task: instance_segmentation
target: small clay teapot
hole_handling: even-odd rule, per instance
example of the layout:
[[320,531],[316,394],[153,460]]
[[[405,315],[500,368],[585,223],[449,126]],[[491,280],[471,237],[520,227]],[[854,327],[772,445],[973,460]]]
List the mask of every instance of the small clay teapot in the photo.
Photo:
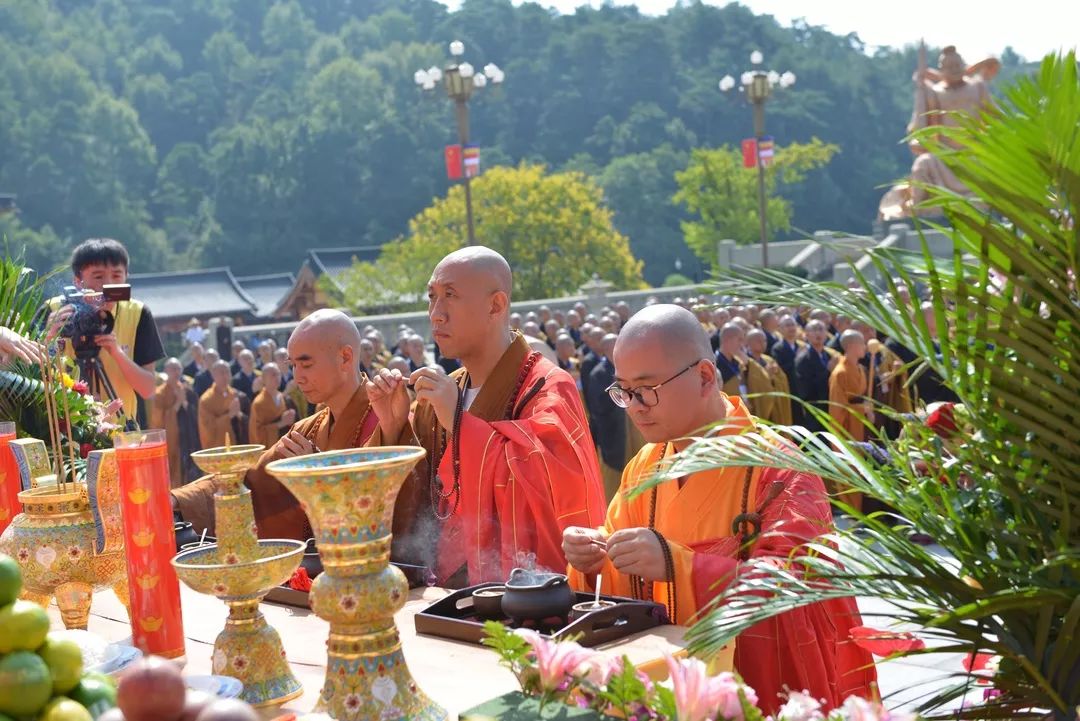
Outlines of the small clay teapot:
[[174,523],[175,543],[177,552],[185,545],[198,542],[201,535],[195,532],[191,522],[180,521]]
[[520,568],[514,568],[506,584],[501,606],[504,615],[517,622],[528,620],[538,621],[556,617],[565,620],[570,609],[576,599],[575,594],[568,584],[567,576],[563,574],[533,571]]
[[315,538],[307,539],[307,544],[300,566],[305,569],[309,578],[313,579],[323,572],[324,568],[317,548]]

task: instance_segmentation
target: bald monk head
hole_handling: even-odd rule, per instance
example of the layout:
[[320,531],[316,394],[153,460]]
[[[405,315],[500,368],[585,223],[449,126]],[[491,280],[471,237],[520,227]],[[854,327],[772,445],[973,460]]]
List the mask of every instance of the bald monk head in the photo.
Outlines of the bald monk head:
[[295,382],[310,403],[326,403],[332,412],[336,417],[344,410],[360,385],[359,356],[360,334],[352,320],[342,312],[330,309],[322,309],[314,312],[298,323],[288,341],[288,356],[293,368]]
[[510,343],[509,313],[512,290],[512,276],[508,262],[498,253],[483,246],[470,246],[450,253],[434,269],[428,285],[429,311],[433,337],[444,356],[459,359],[467,367],[486,364],[486,359],[492,356],[492,367]]
[[767,338],[765,332],[760,329],[753,329],[745,335],[746,344],[749,351],[754,357],[758,357],[766,352],[767,344]]
[[264,364],[262,371],[263,388],[268,391],[270,395],[274,396],[279,390],[281,379],[281,371],[275,363],[269,362]]
[[707,426],[722,421],[726,416],[726,405],[719,391],[717,369],[708,337],[693,313],[679,306],[668,304],[656,304],[645,308],[630,318],[618,337],[613,354],[616,383],[623,390],[622,397],[629,400],[627,411],[647,442],[673,441],[689,436]]
[[866,342],[863,334],[856,330],[852,329],[847,329],[841,334],[840,341],[840,345],[844,352],[846,358],[851,359],[860,359],[866,354]]
[[210,366],[210,371],[214,386],[217,391],[222,392],[231,385],[232,375],[229,364],[225,361],[221,360],[217,360]]
[[164,362],[163,369],[168,383],[175,385],[179,383],[181,379],[183,371],[183,367],[180,361],[176,357],[171,357]]
[[719,332],[719,351],[729,358],[732,358],[741,349],[745,336],[745,332],[741,325],[734,322],[729,322],[723,326]]

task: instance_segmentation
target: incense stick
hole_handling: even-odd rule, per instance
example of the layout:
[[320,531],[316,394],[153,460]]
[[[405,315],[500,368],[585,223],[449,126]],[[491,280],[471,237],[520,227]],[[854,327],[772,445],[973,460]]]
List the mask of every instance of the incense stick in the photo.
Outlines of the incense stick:
[[72,485],[72,491],[77,490],[76,486],[77,482],[72,426],[72,422],[68,394],[68,390],[63,383],[63,376],[61,375],[62,396],[65,418],[68,429],[68,452],[70,464],[70,469]]
[[[49,425],[50,439],[54,459],[57,464],[62,464],[62,456],[59,451],[58,442],[59,425],[55,412],[51,378],[52,359],[46,356],[40,364],[47,416]],[[63,492],[59,485],[63,474],[57,472],[57,493]]]
[[228,452],[231,448],[231,438],[230,434],[227,430],[225,433],[225,448]]

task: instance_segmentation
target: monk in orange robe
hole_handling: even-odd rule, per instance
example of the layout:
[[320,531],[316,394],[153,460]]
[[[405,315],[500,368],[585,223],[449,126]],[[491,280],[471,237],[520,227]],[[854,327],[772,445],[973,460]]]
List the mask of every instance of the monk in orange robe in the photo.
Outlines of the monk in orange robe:
[[205,391],[199,399],[198,420],[200,441],[202,448],[207,449],[226,445],[227,435],[230,442],[234,444],[247,443],[247,419],[245,398],[231,387],[231,377],[228,363],[219,360],[211,366],[212,386]]
[[281,372],[276,363],[271,362],[263,365],[261,378],[263,386],[252,403],[250,418],[249,439],[251,443],[264,445],[269,448],[276,444],[283,434],[283,430],[288,428],[295,422],[297,414],[295,408],[285,394],[280,390]]
[[840,343],[843,350],[843,357],[831,372],[829,380],[829,407],[830,415],[842,431],[856,441],[864,441],[866,428],[862,418],[872,418],[872,406],[868,400],[868,382],[866,370],[859,362],[866,353],[866,344],[862,334],[855,330],[844,330],[840,337]]
[[[788,565],[793,551],[832,529],[830,507],[820,477],[777,469],[726,468],[709,470],[666,482],[631,499],[629,491],[652,475],[660,461],[685,450],[696,432],[719,423],[718,434],[736,434],[754,428],[754,421],[740,397],[721,393],[708,339],[693,313],[674,305],[653,305],[633,316],[621,332],[614,354],[617,387],[612,389],[612,399],[626,406],[648,443],[624,471],[622,483],[602,526],[570,528],[564,532],[563,547],[570,565],[571,584],[579,590],[589,590],[599,573],[605,593],[651,599],[665,606],[676,623],[686,624],[738,576],[744,560],[773,556]],[[849,629],[862,624],[854,598],[810,604],[756,625],[736,638],[733,657],[734,668],[755,691],[765,712],[775,714],[782,702],[779,694],[787,688],[805,690],[832,709],[852,694],[869,696],[876,677],[870,655],[853,644]],[[746,512],[761,514],[761,526],[752,540],[749,524],[735,525],[738,516]]]
[[165,429],[169,462],[170,486],[174,488],[182,485],[192,476],[187,472],[191,464],[190,452],[199,448],[197,410],[199,399],[184,377],[182,364],[175,358],[169,358],[163,366],[167,380],[155,389],[150,416],[151,427]]
[[[313,536],[309,522],[295,497],[275,478],[265,471],[265,466],[273,460],[329,450],[342,450],[367,445],[376,429],[379,420],[369,405],[364,385],[366,378],[360,373],[358,364],[360,336],[353,322],[341,311],[325,309],[314,312],[298,324],[288,342],[289,361],[293,366],[294,380],[310,403],[323,405],[318,412],[293,424],[290,430],[265,451],[256,465],[246,473],[245,483],[252,491],[253,510],[260,537],[304,540]],[[213,527],[213,485],[209,478],[204,478],[173,491],[173,498],[183,517],[197,527]],[[393,527],[394,538],[391,552],[396,561],[414,562],[411,558],[398,558],[395,548],[411,539],[413,518],[395,512]]]
[[454,585],[506,579],[514,566],[527,565],[562,570],[567,563],[560,546],[563,529],[576,525],[597,525],[603,521],[604,493],[594,446],[574,378],[530,348],[525,338],[510,329],[511,270],[503,257],[490,249],[474,246],[452,252],[437,265],[428,284],[429,312],[433,337],[443,355],[460,360],[463,367],[449,376],[434,367],[419,368],[407,378],[397,371],[381,370],[366,388],[380,422],[381,438],[400,439],[410,421],[407,385],[413,385],[418,403],[410,425],[416,440],[428,450],[427,478],[414,474],[399,497],[399,505],[411,498],[428,497],[426,515],[439,535],[436,563],[440,583]]

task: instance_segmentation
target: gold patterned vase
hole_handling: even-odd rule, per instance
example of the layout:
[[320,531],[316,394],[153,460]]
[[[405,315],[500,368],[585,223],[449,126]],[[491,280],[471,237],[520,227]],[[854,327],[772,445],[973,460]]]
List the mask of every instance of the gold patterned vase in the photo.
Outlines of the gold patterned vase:
[[447,714],[418,688],[406,665],[393,616],[407,601],[408,587],[403,572],[389,564],[392,519],[395,500],[406,475],[426,453],[421,447],[402,446],[327,452],[275,461],[266,467],[297,498],[312,524],[324,568],[312,586],[310,597],[312,611],[330,624],[326,678],[316,710],[340,720],[360,719],[441,721]]
[[86,629],[93,591],[111,587],[126,608],[129,602],[124,554],[118,473],[112,449],[92,451],[88,459],[87,483],[67,484],[66,489],[45,486],[22,491],[17,495],[23,508],[0,538],[0,551],[14,557],[20,565],[24,580],[22,598],[47,606],[54,596],[67,629]]
[[242,484],[246,471],[257,462],[265,448],[260,444],[205,449],[191,454],[192,460],[203,470],[213,474],[214,486],[215,525],[218,535],[216,544],[192,548],[175,556],[172,562],[181,580],[195,591],[217,597],[229,606],[229,614],[225,628],[215,640],[212,660],[214,673],[236,677],[243,683],[242,699],[257,707],[279,705],[303,694],[303,687],[290,670],[279,634],[266,620],[259,607],[264,596],[272,589],[288,581],[299,564],[306,544],[300,541],[285,539],[258,539],[250,491]]

